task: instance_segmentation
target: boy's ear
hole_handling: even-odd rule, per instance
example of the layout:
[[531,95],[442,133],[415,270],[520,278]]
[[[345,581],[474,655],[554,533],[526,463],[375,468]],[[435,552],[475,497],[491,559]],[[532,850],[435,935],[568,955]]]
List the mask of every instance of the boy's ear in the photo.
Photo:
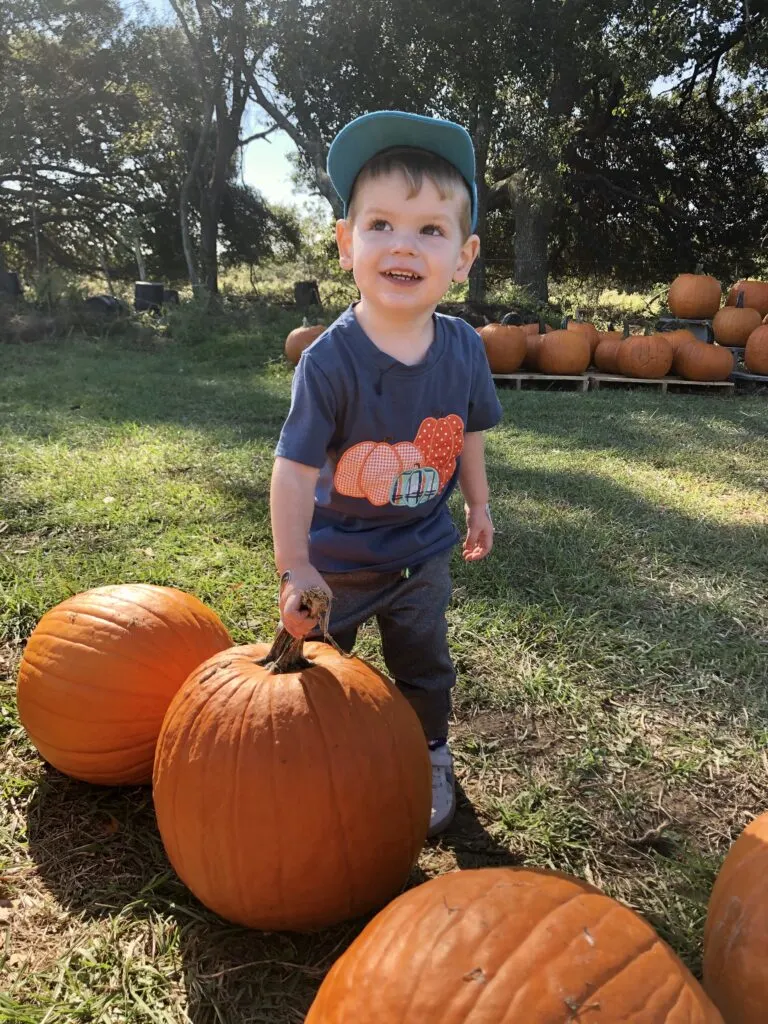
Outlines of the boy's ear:
[[459,253],[456,269],[453,276],[453,280],[458,283],[462,283],[466,281],[472,266],[478,255],[480,246],[480,240],[478,235],[474,234],[469,236],[463,244]]
[[353,265],[352,260],[352,227],[350,221],[343,219],[339,219],[336,223],[336,240],[339,253],[339,261],[342,269],[351,270]]

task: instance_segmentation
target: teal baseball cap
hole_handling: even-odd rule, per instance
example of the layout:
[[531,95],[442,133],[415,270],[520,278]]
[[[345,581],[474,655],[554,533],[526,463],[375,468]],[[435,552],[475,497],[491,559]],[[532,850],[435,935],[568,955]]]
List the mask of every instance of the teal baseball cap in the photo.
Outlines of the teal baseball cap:
[[327,170],[332,183],[343,203],[345,216],[355,180],[365,164],[379,152],[394,147],[413,147],[437,154],[456,168],[466,183],[471,195],[471,231],[475,230],[477,222],[477,193],[475,181],[475,156],[471,137],[463,127],[451,121],[400,111],[382,110],[360,116],[345,126],[334,139],[329,149],[327,161]]

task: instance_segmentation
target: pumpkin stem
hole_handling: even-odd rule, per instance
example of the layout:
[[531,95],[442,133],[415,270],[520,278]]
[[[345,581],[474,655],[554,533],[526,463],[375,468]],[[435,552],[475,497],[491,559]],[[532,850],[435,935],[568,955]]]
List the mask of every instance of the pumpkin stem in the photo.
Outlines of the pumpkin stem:
[[[312,664],[303,655],[303,638],[294,638],[282,626],[277,634],[268,654],[257,663],[277,674],[286,674],[308,668]],[[325,641],[335,648],[337,652],[346,657],[352,656],[342,650],[328,632],[331,600],[327,593],[317,588],[312,588],[302,593],[301,607],[310,612],[311,617],[317,619]]]

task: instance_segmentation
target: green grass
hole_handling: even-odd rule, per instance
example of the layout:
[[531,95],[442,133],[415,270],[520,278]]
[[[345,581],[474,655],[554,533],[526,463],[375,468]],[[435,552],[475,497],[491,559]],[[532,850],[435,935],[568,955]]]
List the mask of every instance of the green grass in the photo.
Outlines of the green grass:
[[[751,815],[763,810],[768,704],[765,691],[768,632],[768,417],[761,397],[661,396],[644,391],[585,394],[504,391],[504,423],[487,440],[497,538],[492,558],[471,567],[455,560],[455,598],[450,613],[451,641],[460,675],[454,732],[463,801],[454,830],[426,847],[413,881],[456,867],[517,863],[546,865],[577,873],[641,911],[696,971],[709,890],[723,852]],[[25,1024],[267,1024],[300,1022],[326,969],[361,926],[358,922],[312,937],[264,935],[229,926],[201,907],[170,870],[157,834],[149,789],[103,790],[66,779],[41,763],[16,720],[13,681],[23,642],[45,610],[70,594],[109,582],[140,580],[186,588],[214,606],[238,643],[270,636],[278,619],[268,513],[268,486],[274,443],[289,400],[290,372],[279,356],[293,316],[266,313],[207,339],[205,323],[177,339],[129,337],[0,346],[0,1020]],[[377,659],[376,633],[366,628],[361,650]]]

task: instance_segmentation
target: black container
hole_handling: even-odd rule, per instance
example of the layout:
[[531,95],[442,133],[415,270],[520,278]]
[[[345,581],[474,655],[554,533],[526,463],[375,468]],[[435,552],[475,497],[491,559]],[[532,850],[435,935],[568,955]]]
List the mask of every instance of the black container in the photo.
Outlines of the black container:
[[117,297],[106,294],[101,294],[88,297],[85,301],[86,307],[90,310],[110,315],[116,315],[123,311],[124,305]]
[[150,311],[159,313],[163,304],[165,288],[163,284],[151,282],[135,281],[134,298],[134,309],[138,312]]
[[20,281],[19,276],[16,272],[0,271],[0,294],[13,297],[17,297],[23,295],[23,290]]
[[317,281],[299,281],[294,284],[294,296],[296,305],[301,308],[307,308],[312,305],[322,309],[322,304]]
[[179,305],[179,292],[175,289],[164,289],[163,296],[163,301],[165,305]]
[[707,319],[691,319],[668,317],[662,317],[657,320],[656,327],[658,332],[663,333],[681,329],[688,329],[698,340],[710,343],[714,343],[714,335],[712,327],[712,321]]

